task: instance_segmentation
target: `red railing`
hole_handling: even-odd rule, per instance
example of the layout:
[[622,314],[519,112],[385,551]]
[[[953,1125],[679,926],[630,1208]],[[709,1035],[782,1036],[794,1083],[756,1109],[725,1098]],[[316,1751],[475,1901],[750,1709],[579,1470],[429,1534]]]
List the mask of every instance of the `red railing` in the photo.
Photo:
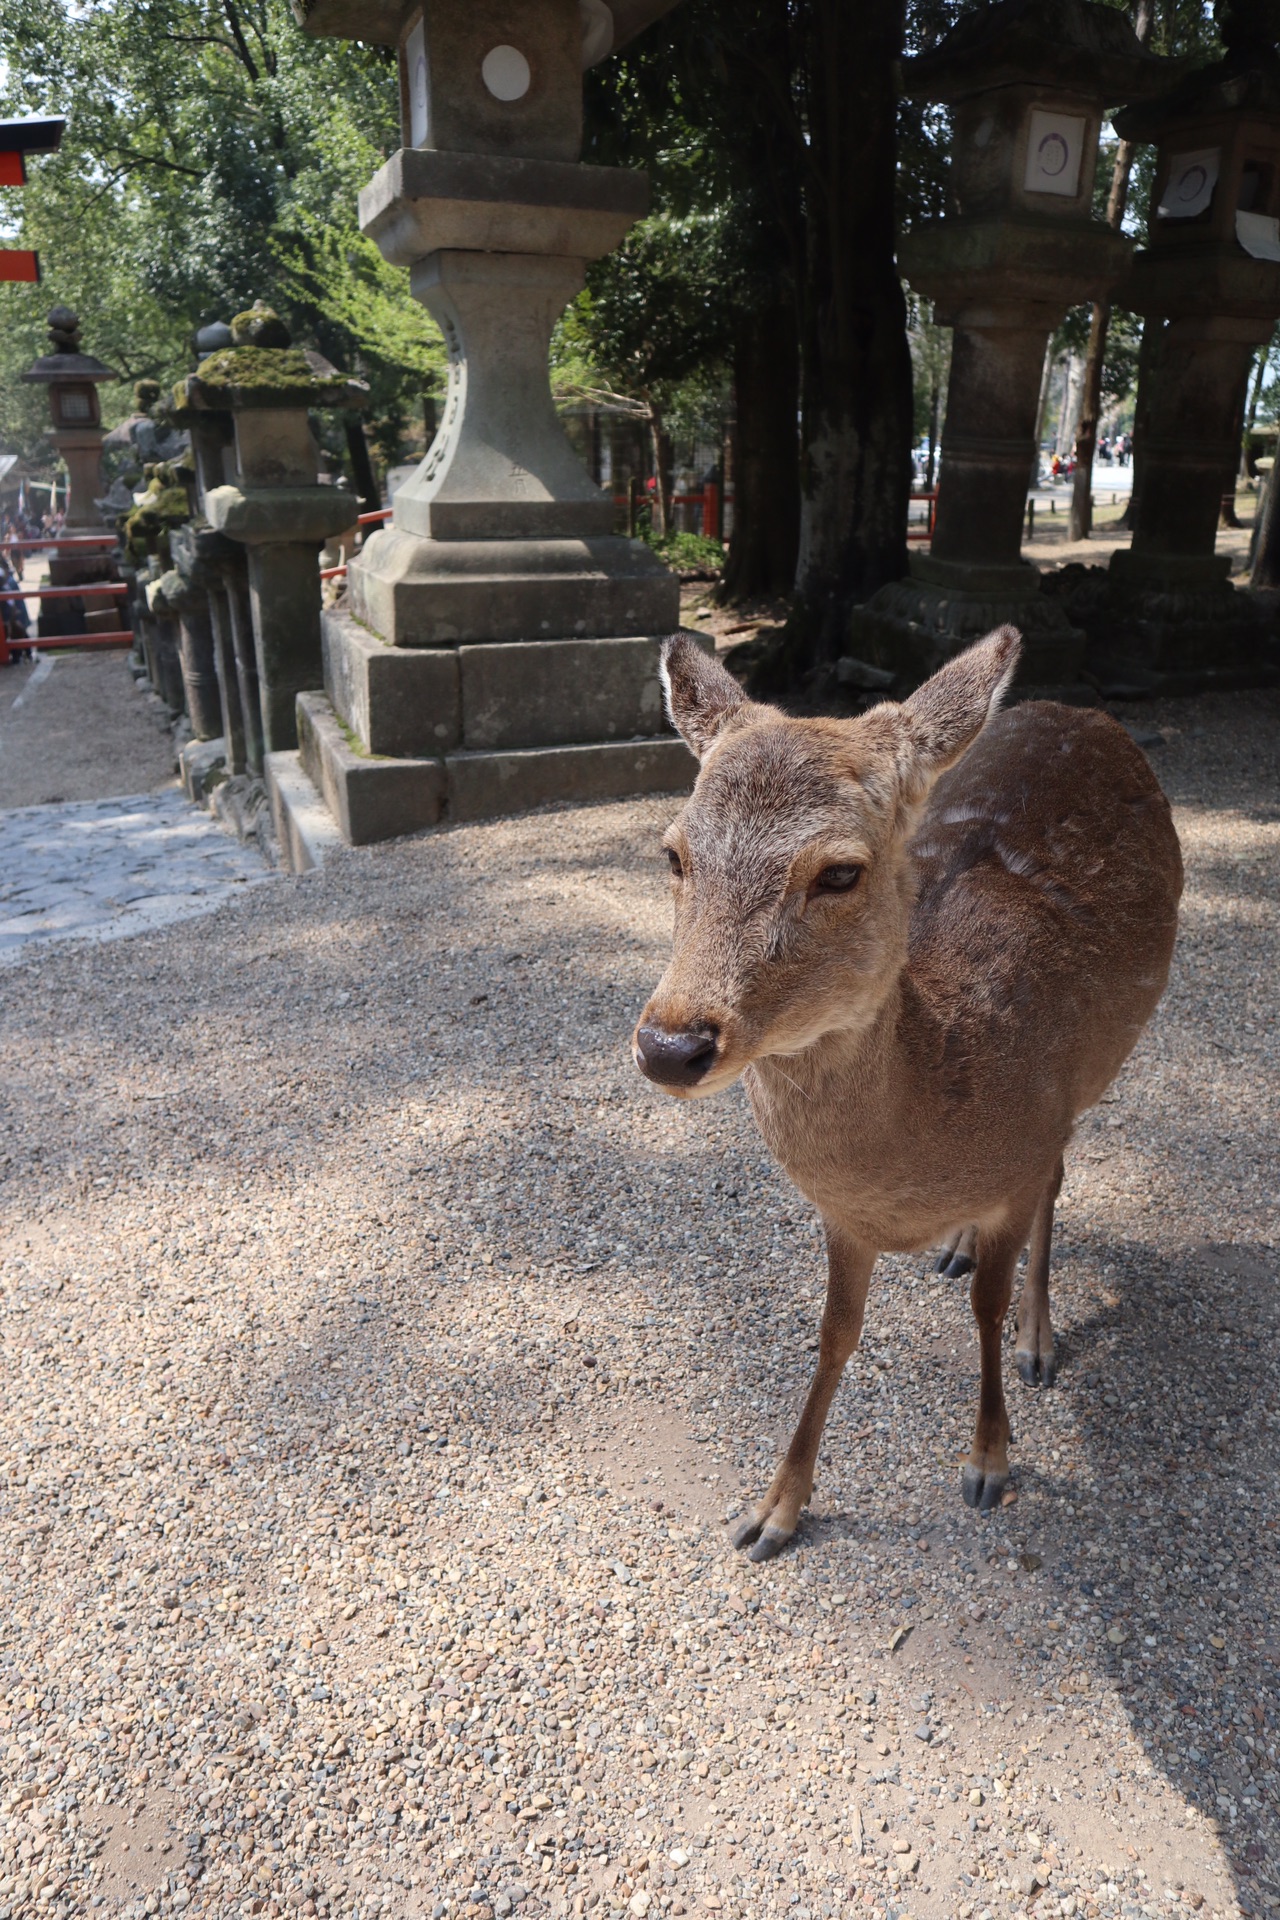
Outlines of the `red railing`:
[[[0,666],[10,664],[14,652],[75,648],[129,647],[136,637],[131,629],[115,629],[93,633],[50,635],[7,634],[0,618]],[[128,595],[129,587],[125,581],[94,581],[75,585],[53,586],[44,583],[0,592],[0,604],[30,600],[108,598]],[[72,553],[115,548],[118,536],[106,533],[99,535],[61,535],[9,540],[0,544],[5,550]]]

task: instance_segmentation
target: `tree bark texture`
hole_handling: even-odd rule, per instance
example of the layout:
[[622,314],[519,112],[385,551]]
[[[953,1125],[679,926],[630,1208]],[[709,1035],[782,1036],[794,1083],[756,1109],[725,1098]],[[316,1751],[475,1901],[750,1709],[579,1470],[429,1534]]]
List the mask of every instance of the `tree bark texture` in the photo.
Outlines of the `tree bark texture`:
[[[1110,299],[1093,304],[1080,418],[1076,442],[1077,463],[1074,476],[1069,532],[1072,541],[1087,539],[1092,529],[1092,478],[1101,406],[1102,381],[1111,310]],[[1106,215],[1107,225],[1119,232],[1125,211],[1134,156],[1134,144],[1121,139],[1117,147]],[[1136,37],[1145,44],[1149,40],[1154,22],[1154,0],[1140,0],[1134,22]]]
[[1261,520],[1254,557],[1250,583],[1252,589],[1280,591],[1280,481],[1273,466],[1266,482],[1261,508]]
[[904,0],[882,0],[875,6],[848,5],[846,0],[800,0],[804,39],[802,71],[808,139],[806,178],[807,259],[801,294],[802,411],[801,530],[797,583],[802,615],[792,666],[803,670],[839,656],[851,607],[906,571],[906,523],[910,490],[913,395],[904,298],[895,260],[896,62],[902,52]]
[[722,602],[735,603],[754,596],[787,594],[794,585],[799,540],[800,504],[798,451],[799,351],[795,305],[788,289],[776,303],[743,312],[735,325],[734,364],[737,421],[734,440],[734,520],[732,537],[718,597]]

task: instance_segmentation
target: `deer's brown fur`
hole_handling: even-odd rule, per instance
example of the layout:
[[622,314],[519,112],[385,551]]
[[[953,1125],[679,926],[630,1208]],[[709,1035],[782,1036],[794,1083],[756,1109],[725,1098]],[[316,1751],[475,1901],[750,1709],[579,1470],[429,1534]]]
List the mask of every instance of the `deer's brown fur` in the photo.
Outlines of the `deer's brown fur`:
[[970,1505],[994,1506],[1009,1478],[1000,1343],[1018,1256],[1033,1241],[1019,1313],[1019,1365],[1027,1378],[1051,1381],[1054,1355],[1048,1308],[1049,1241],[1064,1152],[1077,1117],[1100,1097],[1132,1049],[1165,986],[1174,943],[1182,861],[1168,806],[1147,761],[1123,728],[1102,712],[1035,702],[996,712],[1020,651],[1019,635],[1005,627],[952,662],[902,705],[887,703],[854,720],[796,719],[748,701],[732,678],[685,639],[667,642],[664,670],[672,719],[703,762],[694,793],[666,836],[676,876],[674,956],[635,1030],[636,1063],[679,1095],[715,1093],[742,1076],[765,1142],[826,1223],[830,1274],[817,1373],[792,1444],[764,1499],[739,1529],[736,1542],[763,1559],[788,1540],[810,1495],[821,1428],[844,1365],[857,1345],[875,1254],[977,1239],[971,1298],[982,1350],[979,1413],[962,1489]]

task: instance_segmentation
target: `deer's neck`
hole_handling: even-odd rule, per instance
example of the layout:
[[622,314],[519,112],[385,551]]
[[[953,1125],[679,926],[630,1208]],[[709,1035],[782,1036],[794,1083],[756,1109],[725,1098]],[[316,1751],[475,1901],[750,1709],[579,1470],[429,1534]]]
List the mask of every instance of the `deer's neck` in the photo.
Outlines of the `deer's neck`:
[[834,1174],[847,1189],[851,1171],[860,1170],[871,1185],[884,1176],[886,1155],[902,1137],[902,1111],[909,1098],[910,1066],[902,1039],[905,986],[899,974],[868,1026],[833,1030],[797,1054],[763,1057],[744,1076],[757,1122],[771,1151],[802,1190],[823,1207],[818,1189],[827,1189]]

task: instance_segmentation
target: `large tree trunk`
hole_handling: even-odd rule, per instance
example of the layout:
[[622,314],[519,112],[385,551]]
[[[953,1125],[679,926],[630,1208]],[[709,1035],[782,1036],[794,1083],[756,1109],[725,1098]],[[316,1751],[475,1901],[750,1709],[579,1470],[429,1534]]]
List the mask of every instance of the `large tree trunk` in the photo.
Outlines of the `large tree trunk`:
[[[1093,304],[1089,344],[1086,359],[1080,418],[1076,439],[1076,465],[1070,514],[1069,537],[1074,541],[1087,539],[1092,529],[1092,478],[1101,405],[1101,392],[1111,308],[1109,299]],[[1106,214],[1107,225],[1119,232],[1125,211],[1134,156],[1134,143],[1121,139],[1117,147]],[[1149,40],[1154,22],[1154,0],[1140,0],[1134,22],[1135,36],[1144,43]]]
[[905,0],[881,0],[875,5],[850,5],[847,0],[800,0],[807,129],[807,258],[801,297],[802,400],[801,537],[797,576],[798,614],[788,629],[788,662],[793,678],[840,655],[851,607],[905,572],[913,410],[912,369],[905,327],[905,302],[895,262],[896,63],[902,52]]
[[773,304],[744,312],[735,327],[734,366],[737,423],[734,444],[734,520],[729,552],[718,598],[731,603],[756,596],[786,594],[793,588],[798,548],[800,513],[798,416],[799,348],[794,300],[787,296]]
[[1147,414],[1154,375],[1161,353],[1165,321],[1149,316],[1144,322],[1138,360],[1134,422],[1131,492],[1128,504],[1116,524],[1119,530],[1131,530],[1136,524],[1136,509],[1145,467],[1148,420]]

